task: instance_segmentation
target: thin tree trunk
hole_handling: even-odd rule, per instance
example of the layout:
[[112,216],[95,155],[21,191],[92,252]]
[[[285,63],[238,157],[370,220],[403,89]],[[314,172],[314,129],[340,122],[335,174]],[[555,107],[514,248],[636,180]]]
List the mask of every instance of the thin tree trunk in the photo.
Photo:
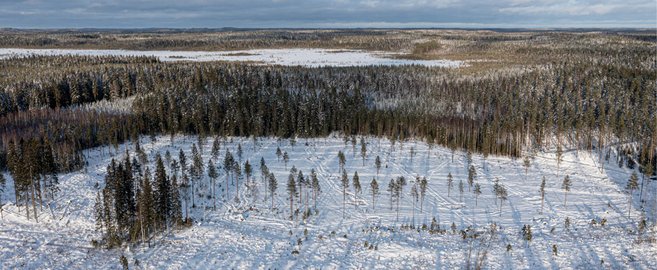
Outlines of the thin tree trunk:
[[567,207],[567,196],[568,192],[565,192],[564,197],[564,206]]
[[36,204],[35,193],[36,193],[34,185],[34,180],[32,177],[32,203],[34,215],[35,220],[38,224],[38,218]]
[[628,215],[628,219],[629,219],[631,215],[632,201],[632,194],[630,191],[628,203],[629,204]]

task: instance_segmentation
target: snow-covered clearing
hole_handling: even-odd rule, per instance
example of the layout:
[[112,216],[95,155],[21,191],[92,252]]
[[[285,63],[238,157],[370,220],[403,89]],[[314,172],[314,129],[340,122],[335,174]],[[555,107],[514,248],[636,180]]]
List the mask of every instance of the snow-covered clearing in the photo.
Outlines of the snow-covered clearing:
[[[216,164],[221,164],[227,148],[235,155],[239,143],[244,151],[242,161],[249,160],[254,166],[254,175],[260,191],[257,198],[250,196],[241,182],[239,203],[234,200],[235,186],[229,186],[229,202],[220,201],[217,210],[211,210],[212,199],[196,198],[197,207],[191,211],[195,224],[190,228],[157,237],[150,245],[130,246],[113,250],[92,249],[90,241],[100,235],[94,230],[93,208],[95,196],[111,158],[108,147],[89,150],[86,154],[89,164],[87,170],[60,175],[60,193],[50,211],[44,205],[39,223],[26,220],[25,213],[13,205],[13,193],[4,192],[4,216],[0,221],[0,269],[28,268],[87,269],[120,268],[119,257],[125,253],[131,267],[149,269],[251,269],[362,268],[395,269],[423,268],[450,269],[465,267],[465,258],[472,246],[472,259],[486,252],[484,267],[494,269],[657,269],[657,247],[654,240],[654,195],[657,190],[657,180],[644,185],[644,197],[651,228],[641,236],[637,233],[637,222],[640,218],[638,191],[634,195],[631,218],[628,218],[628,196],[624,188],[632,170],[620,168],[612,161],[599,168],[596,157],[587,152],[566,151],[559,168],[553,153],[541,152],[533,159],[527,175],[521,161],[503,157],[472,156],[482,191],[475,207],[474,194],[467,189],[467,157],[461,152],[456,152],[453,161],[450,149],[429,146],[419,142],[391,143],[387,140],[367,139],[367,157],[363,166],[358,143],[354,149],[341,138],[299,139],[293,147],[288,140],[260,139],[254,149],[253,139],[230,138],[221,144],[221,154]],[[318,173],[322,191],[317,203],[318,214],[311,216],[307,223],[289,220],[289,202],[285,186],[291,166],[301,169],[307,177],[314,168]],[[198,142],[195,137],[177,137],[172,144],[169,137],[158,137],[155,143],[144,137],[141,141],[153,168],[154,155],[169,150],[174,159],[181,148],[189,155],[192,144]],[[346,156],[346,168],[350,179],[357,170],[363,189],[362,194],[355,194],[353,186],[349,188],[344,218],[337,152],[342,150]],[[279,181],[274,210],[270,210],[270,199],[265,200],[259,165],[261,156]],[[399,215],[389,204],[388,181],[398,176],[407,177],[409,184],[404,188]],[[414,210],[410,191],[416,176],[426,176],[429,182],[422,212],[419,203]],[[446,234],[429,234],[426,230],[400,229],[403,224],[429,225],[434,216]],[[508,198],[500,209],[492,190],[495,177],[508,189]],[[483,234],[476,240],[463,240],[459,231],[470,226]],[[561,182],[566,174],[572,178],[573,184],[565,206]],[[378,180],[381,194],[373,206],[369,183],[376,176]],[[545,208],[542,215],[539,187],[543,175],[547,178]],[[533,236],[531,243],[522,239],[520,231],[525,223],[532,226]],[[289,153],[290,160],[287,166],[275,154],[277,146]],[[208,139],[203,148],[205,164],[211,157],[212,139]],[[121,159],[127,146],[134,156],[133,145],[122,144],[113,158]],[[448,197],[447,173],[454,175],[454,187]],[[378,177],[374,163],[377,154],[382,159],[382,167]],[[493,236],[485,232],[494,222],[498,230]],[[461,179],[465,185],[462,202],[458,187]],[[604,226],[590,224],[593,219],[607,222]],[[563,228],[566,217],[571,219],[570,229]],[[199,186],[198,193],[208,195],[207,190]],[[450,231],[452,222],[457,226],[457,233]],[[218,188],[217,198],[223,198],[222,188]],[[558,247],[558,255],[553,255],[553,245]],[[223,174],[216,183],[224,185]]]
[[231,51],[147,51],[125,50],[94,50],[72,49],[32,49],[10,48],[0,48],[0,59],[19,56],[42,55],[50,56],[59,55],[102,56],[153,56],[163,61],[196,61],[200,62],[215,61],[250,62],[261,64],[267,64],[289,66],[304,66],[309,67],[332,66],[340,67],[349,66],[364,66],[375,65],[382,66],[417,65],[436,67],[447,67],[454,68],[464,65],[463,61],[440,60],[413,60],[393,58],[399,54],[384,52],[374,52],[358,50],[312,49],[266,49]]

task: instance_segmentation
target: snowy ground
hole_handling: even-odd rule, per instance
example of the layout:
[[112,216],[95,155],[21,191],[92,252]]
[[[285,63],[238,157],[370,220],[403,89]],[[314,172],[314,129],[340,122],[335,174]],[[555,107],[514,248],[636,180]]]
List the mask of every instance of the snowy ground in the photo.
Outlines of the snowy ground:
[[[235,187],[229,186],[231,198],[227,203],[221,200],[217,210],[206,209],[204,205],[211,206],[211,200],[197,198],[197,207],[191,211],[196,223],[191,228],[158,237],[151,245],[131,246],[113,250],[98,250],[91,247],[90,240],[97,237],[92,213],[97,183],[101,183],[107,166],[112,157],[106,148],[89,150],[87,154],[89,165],[88,170],[61,175],[60,194],[50,210],[45,205],[39,223],[26,220],[25,213],[13,206],[13,193],[4,193],[4,216],[0,221],[0,268],[102,269],[120,267],[119,258],[122,253],[129,259],[131,267],[149,269],[224,269],[237,268],[292,269],[321,268],[333,269],[356,268],[396,269],[421,268],[449,269],[465,267],[465,258],[472,246],[472,257],[485,252],[484,267],[494,269],[657,269],[657,247],[655,241],[654,195],[657,190],[657,180],[646,184],[643,194],[651,229],[640,237],[637,233],[637,222],[640,216],[638,190],[634,197],[631,218],[628,218],[628,196],[624,188],[631,171],[612,162],[599,169],[596,158],[585,152],[567,151],[558,169],[553,153],[543,152],[536,155],[526,176],[521,161],[503,157],[472,157],[482,192],[475,207],[474,194],[468,191],[466,157],[457,151],[453,161],[450,149],[434,147],[431,151],[424,143],[409,142],[392,144],[388,140],[369,139],[367,147],[368,155],[363,166],[358,143],[355,150],[341,138],[299,139],[293,147],[287,140],[260,139],[254,151],[253,139],[233,138],[221,145],[220,165],[227,148],[235,155],[239,142],[244,150],[243,161],[248,159],[254,165],[254,175],[261,190],[257,198],[247,195],[244,186],[240,186],[240,203],[234,201]],[[318,201],[318,214],[311,216],[307,223],[289,220],[289,202],[285,188],[289,169],[294,165],[308,176],[313,168],[318,172],[322,191]],[[196,137],[179,137],[172,143],[168,137],[159,137],[155,143],[146,138],[141,141],[153,164],[154,153],[169,150],[174,158],[181,147],[189,155],[192,143],[197,143]],[[364,192],[358,196],[349,188],[345,217],[342,211],[342,191],[339,178],[337,151],[344,151],[347,159],[346,169],[350,177],[357,170]],[[269,209],[270,201],[264,199],[258,164],[262,156],[279,181],[274,211]],[[402,175],[410,180],[403,193],[398,221],[396,211],[390,209],[387,187],[389,179]],[[422,213],[418,205],[414,210],[410,192],[416,176],[427,176],[429,186]],[[378,178],[381,194],[373,206],[368,183],[377,176],[374,160],[378,154],[384,162]],[[434,216],[446,234],[430,234],[425,231],[399,229],[404,224],[429,225]],[[509,192],[509,199],[498,209],[492,190],[492,183],[497,176]],[[470,225],[484,235],[477,240],[463,240],[458,232]],[[573,186],[565,206],[561,184],[564,174],[573,178]],[[544,213],[540,214],[541,201],[538,187],[543,176],[548,179]],[[524,224],[532,225],[534,239],[528,243],[521,239],[520,230]],[[278,161],[274,151],[279,147],[290,154],[287,170],[283,161]],[[449,197],[446,179],[450,171],[454,177],[454,186]],[[202,148],[205,161],[209,160],[212,138]],[[499,227],[494,236],[484,232],[495,222]],[[458,185],[462,179],[466,187],[461,202]],[[591,219],[608,220],[604,226],[591,225]],[[563,227],[566,216],[572,221],[569,231]],[[116,158],[122,158],[126,144],[117,151]],[[449,228],[453,222],[458,227],[455,235]],[[558,256],[552,254],[552,245],[558,246]],[[217,198],[223,198],[222,188],[218,188]],[[222,174],[217,184],[225,183]],[[365,242],[377,248],[366,248]],[[411,158],[411,148],[417,153]],[[513,250],[505,250],[509,243]]]
[[437,67],[448,67],[455,68],[465,64],[461,61],[439,60],[413,60],[392,58],[398,54],[383,52],[374,52],[358,50],[298,49],[267,49],[232,51],[145,51],[123,50],[88,50],[66,49],[34,49],[0,48],[0,59],[15,56],[42,55],[71,55],[94,56],[156,56],[162,61],[197,61],[201,62],[212,61],[238,61],[289,66],[304,66],[309,67],[332,66],[357,66],[380,65],[394,66],[405,65],[419,65]]

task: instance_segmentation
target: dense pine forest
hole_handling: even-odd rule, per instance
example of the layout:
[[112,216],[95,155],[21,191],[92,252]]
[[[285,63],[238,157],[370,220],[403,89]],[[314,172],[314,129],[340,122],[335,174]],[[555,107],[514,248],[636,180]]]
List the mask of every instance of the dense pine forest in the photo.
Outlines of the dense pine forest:
[[[7,151],[22,140],[39,140],[50,144],[58,172],[82,168],[80,150],[100,145],[118,143],[141,134],[186,134],[242,136],[318,137],[334,132],[382,136],[398,140],[421,138],[430,143],[487,154],[519,156],[523,149],[536,149],[555,143],[560,147],[567,145],[581,149],[596,149],[602,154],[618,143],[636,143],[632,149],[623,149],[629,162],[638,162],[643,166],[654,165],[657,141],[655,44],[619,34],[586,35],[567,33],[545,33],[539,38],[534,35],[507,34],[482,35],[469,46],[486,47],[484,55],[511,51],[510,59],[527,55],[536,55],[550,60],[539,64],[531,63],[511,65],[501,69],[475,62],[462,70],[414,66],[388,67],[305,68],[223,63],[161,63],[150,57],[33,57],[1,60],[3,75],[0,79],[0,122],[2,126],[0,151],[0,168],[7,168]],[[418,43],[412,53],[431,57],[463,48],[440,49],[439,44]],[[472,40],[472,35],[444,34],[440,40]],[[595,45],[594,40],[602,40],[612,45]],[[334,33],[333,38],[340,39],[342,35]]]

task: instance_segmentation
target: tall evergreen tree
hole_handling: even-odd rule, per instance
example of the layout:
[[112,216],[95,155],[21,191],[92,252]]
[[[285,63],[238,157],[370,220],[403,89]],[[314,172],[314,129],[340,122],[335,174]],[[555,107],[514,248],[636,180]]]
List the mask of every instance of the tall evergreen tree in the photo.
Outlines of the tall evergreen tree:
[[349,179],[346,170],[343,169],[342,171],[341,180],[341,185],[343,192],[343,218],[345,217],[345,213],[346,197],[347,190],[349,186]]
[[217,179],[219,175],[215,166],[215,165],[211,158],[208,162],[208,164],[207,173],[211,180],[211,188],[213,203],[213,209],[216,209],[216,179]]
[[567,174],[563,179],[562,184],[562,188],[564,191],[564,206],[567,206],[567,195],[570,190],[572,183],[570,178]]
[[626,188],[627,189],[629,193],[628,206],[629,206],[628,211],[628,218],[630,218],[631,213],[632,199],[633,191],[637,189],[638,189],[638,177],[636,173],[637,172],[633,172],[627,183]]
[[317,199],[321,190],[318,178],[318,176],[315,170],[313,169],[311,169],[311,184],[313,191],[313,196],[314,208],[317,208]]
[[448,189],[448,197],[450,197],[451,190],[453,186],[453,177],[451,173],[452,172],[448,173],[447,179]]
[[361,154],[360,152],[363,162],[363,167],[365,164],[365,160],[367,156],[367,149],[366,144],[364,138],[361,138],[360,142],[361,146]]
[[268,185],[270,193],[271,201],[271,209],[273,209],[274,205],[274,196],[277,189],[277,186],[278,184],[274,174],[273,173],[269,173],[268,178]]
[[291,172],[288,178],[287,187],[288,196],[290,204],[290,219],[293,220],[295,215],[294,208],[294,201],[297,195],[297,191],[295,179],[295,176],[293,172]]
[[156,186],[155,196],[155,201],[156,205],[155,209],[155,213],[157,217],[158,227],[163,228],[169,228],[171,220],[172,203],[170,195],[171,195],[171,185],[164,166],[161,156],[158,154],[156,157],[155,186]]
[[544,175],[542,178],[542,180],[540,186],[539,191],[541,195],[541,214],[543,213],[544,205],[545,195],[546,189],[545,191],[546,183],[546,179]]
[[370,190],[372,197],[372,207],[374,211],[375,209],[375,204],[377,195],[378,197],[379,191],[379,186],[375,178],[374,177],[370,183]]
[[423,211],[423,202],[424,202],[428,186],[428,181],[425,175],[420,181],[419,184],[421,200],[420,202],[421,210],[421,214]]

